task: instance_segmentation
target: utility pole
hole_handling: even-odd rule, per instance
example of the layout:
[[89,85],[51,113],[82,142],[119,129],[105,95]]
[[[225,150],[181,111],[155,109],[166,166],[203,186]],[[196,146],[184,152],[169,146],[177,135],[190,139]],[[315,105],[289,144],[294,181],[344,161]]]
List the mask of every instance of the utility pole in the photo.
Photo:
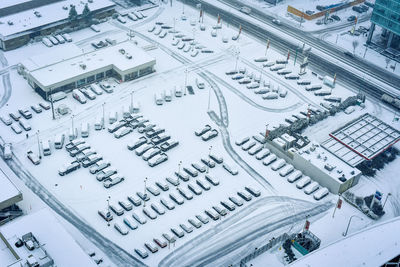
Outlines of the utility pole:
[[134,91],[132,90],[130,94],[131,95],[131,99],[130,112],[133,112],[133,95]]
[[188,71],[186,67],[185,72],[185,80],[184,93],[185,97],[186,96],[186,92],[187,82],[187,75]]
[[40,160],[41,158],[41,151],[40,147],[39,134],[39,130],[37,130],[37,138],[38,150],[38,154]]
[[209,168],[210,164],[210,158],[212,146],[210,146],[209,149],[208,160],[207,169],[206,173],[209,173],[209,170],[210,166]]
[[[105,217],[109,217],[111,215],[110,210],[110,206],[109,202],[110,200],[110,196],[108,196],[107,203],[108,208],[108,212],[107,215],[109,215]],[[106,225],[110,226],[110,223],[108,219],[107,222],[108,224]]]
[[72,128],[72,132],[75,137],[74,124],[74,115],[72,114],[71,118]]
[[209,112],[210,111],[210,107],[211,93],[210,93],[212,85],[210,87],[209,85],[209,90],[208,91],[209,95],[208,93],[208,107],[207,111]]
[[105,101],[102,105],[102,111],[103,115],[102,122],[102,129],[105,129],[105,103],[106,105]]
[[146,197],[146,183],[148,178],[146,177],[144,180],[144,192],[143,197],[144,195],[143,203],[144,201],[144,207],[146,207],[146,199],[145,201]]
[[55,119],[55,115],[53,102],[52,91],[54,89],[50,88],[51,103],[52,112],[52,116],[53,120]]

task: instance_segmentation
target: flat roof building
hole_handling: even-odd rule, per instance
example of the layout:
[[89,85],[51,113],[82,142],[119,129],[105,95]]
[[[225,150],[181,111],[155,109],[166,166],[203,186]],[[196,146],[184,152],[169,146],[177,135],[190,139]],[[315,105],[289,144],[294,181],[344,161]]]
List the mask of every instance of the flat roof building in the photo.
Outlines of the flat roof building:
[[[0,39],[0,48],[6,51],[17,48],[26,44],[32,39],[41,36],[48,35],[58,30],[65,30],[69,27],[71,30],[80,26],[92,23],[89,20],[81,15],[85,5],[87,4],[89,8],[91,18],[101,19],[112,15],[115,11],[115,4],[109,0],[97,0],[93,1],[87,0],[71,0],[67,1],[53,0],[2,0],[0,4]],[[74,5],[79,16],[74,20],[69,20],[70,5]]]
[[23,199],[21,191],[13,184],[4,170],[0,168],[0,211],[11,206],[15,204]]
[[62,56],[54,57],[51,53],[37,57],[33,57],[23,62],[20,70],[27,79],[28,82],[42,97],[47,98],[50,93],[61,91],[69,91],[92,83],[103,79],[107,77],[114,77],[121,81],[125,81],[132,80],[151,73],[155,71],[156,60],[132,42],[128,40],[118,44],[90,52],[77,54],[71,51],[70,56]]

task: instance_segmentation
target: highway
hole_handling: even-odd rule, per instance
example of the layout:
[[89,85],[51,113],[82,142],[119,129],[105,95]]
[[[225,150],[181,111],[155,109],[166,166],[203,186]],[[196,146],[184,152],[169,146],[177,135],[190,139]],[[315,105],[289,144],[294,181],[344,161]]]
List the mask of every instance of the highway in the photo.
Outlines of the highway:
[[[384,92],[393,95],[398,95],[398,90],[400,82],[399,77],[358,57],[351,58],[343,53],[345,50],[323,41],[308,33],[301,32],[296,28],[290,25],[282,24],[279,26],[271,22],[274,18],[263,13],[257,10],[252,10],[251,17],[257,19],[263,24],[280,30],[283,33],[277,33],[270,31],[265,27],[257,24],[246,19],[246,15],[237,15],[230,13],[228,7],[224,9],[201,0],[187,0],[186,3],[195,6],[201,2],[204,12],[213,16],[221,15],[222,19],[230,24],[238,27],[242,25],[243,31],[253,36],[263,42],[269,39],[273,47],[285,55],[289,49],[292,55],[296,54],[297,45],[287,40],[283,34],[287,34],[300,41],[305,43],[313,48],[307,57],[311,68],[316,70],[320,74],[333,76],[336,72],[338,78],[338,82],[356,91],[363,91],[369,96],[379,99]],[[364,76],[373,78],[392,87],[392,90],[383,88],[372,81],[365,79]],[[236,9],[244,4],[235,0],[231,0],[228,5]],[[299,52],[298,61],[301,61],[305,56]],[[337,65],[336,61],[343,63],[349,66],[343,66]],[[322,54],[326,54],[335,59],[328,59]],[[356,73],[356,70],[364,74],[361,76]]]

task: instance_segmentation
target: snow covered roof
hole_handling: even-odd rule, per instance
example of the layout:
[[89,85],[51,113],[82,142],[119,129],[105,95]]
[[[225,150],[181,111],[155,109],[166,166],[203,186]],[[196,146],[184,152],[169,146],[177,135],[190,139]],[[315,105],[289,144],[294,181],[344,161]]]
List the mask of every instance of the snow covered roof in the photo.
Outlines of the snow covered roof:
[[[62,20],[67,19],[69,14],[69,4],[75,4],[76,8],[78,14],[81,14],[86,3],[91,11],[95,11],[101,9],[114,6],[115,4],[109,0],[95,0],[90,3],[86,0],[70,0],[68,1],[62,1],[42,6],[37,8],[24,11],[0,18],[1,23],[0,26],[0,35],[4,36],[8,36],[26,31],[52,23]],[[34,13],[35,11],[39,12],[41,16],[39,17]],[[11,22],[14,24],[11,25],[7,22]],[[67,6],[67,9],[62,8]]]
[[[132,42],[128,40],[118,44],[87,53],[79,54],[67,59],[61,56],[55,57],[53,59],[53,53],[41,55],[42,59],[39,61],[35,58],[28,60],[28,69],[32,78],[37,81],[37,83],[44,87],[53,86],[57,87],[57,84],[65,83],[80,76],[84,76],[90,73],[103,68],[104,68],[106,72],[106,68],[113,69],[121,73],[125,73],[131,70],[146,64],[153,65],[155,64],[155,59],[146,53]],[[120,53],[122,48],[124,50],[124,54]],[[126,55],[133,56],[129,59]],[[76,52],[71,51],[71,55]]]
[[400,217],[396,217],[392,219],[372,226],[347,236],[348,237],[332,243],[309,254],[292,263],[290,266],[377,266],[382,266],[388,261],[398,255],[400,250],[400,230]]
[[22,194],[16,186],[11,182],[6,173],[6,170],[3,170],[3,168],[0,168],[0,210],[9,206],[21,200],[22,200]]
[[347,179],[351,178],[360,174],[359,170],[347,164],[339,158],[321,146],[311,143],[303,148],[299,150],[295,149],[291,151],[296,153],[328,175],[338,183],[344,183],[338,179],[343,176]]
[[[62,226],[60,223],[48,209],[44,209],[37,212],[24,216],[18,218],[0,227],[0,231],[6,240],[20,257],[25,261],[26,252],[24,253],[15,246],[15,242],[24,235],[31,232],[47,252],[50,257],[54,260],[54,264],[58,266],[96,266],[90,258],[79,246],[76,242]],[[16,261],[16,259],[9,248],[7,248],[5,242],[0,239],[0,261],[4,266],[8,266]]]

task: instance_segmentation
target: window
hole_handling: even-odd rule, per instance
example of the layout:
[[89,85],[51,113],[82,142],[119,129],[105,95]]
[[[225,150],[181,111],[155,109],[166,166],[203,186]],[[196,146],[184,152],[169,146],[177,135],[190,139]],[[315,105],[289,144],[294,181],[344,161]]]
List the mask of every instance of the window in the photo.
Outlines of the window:
[[87,83],[90,83],[94,81],[95,80],[95,76],[93,75],[88,77],[87,78]]
[[85,79],[78,80],[77,83],[77,87],[84,85],[86,83],[86,79],[84,78]]
[[104,78],[104,73],[102,72],[96,75],[96,80],[100,80],[100,79]]

